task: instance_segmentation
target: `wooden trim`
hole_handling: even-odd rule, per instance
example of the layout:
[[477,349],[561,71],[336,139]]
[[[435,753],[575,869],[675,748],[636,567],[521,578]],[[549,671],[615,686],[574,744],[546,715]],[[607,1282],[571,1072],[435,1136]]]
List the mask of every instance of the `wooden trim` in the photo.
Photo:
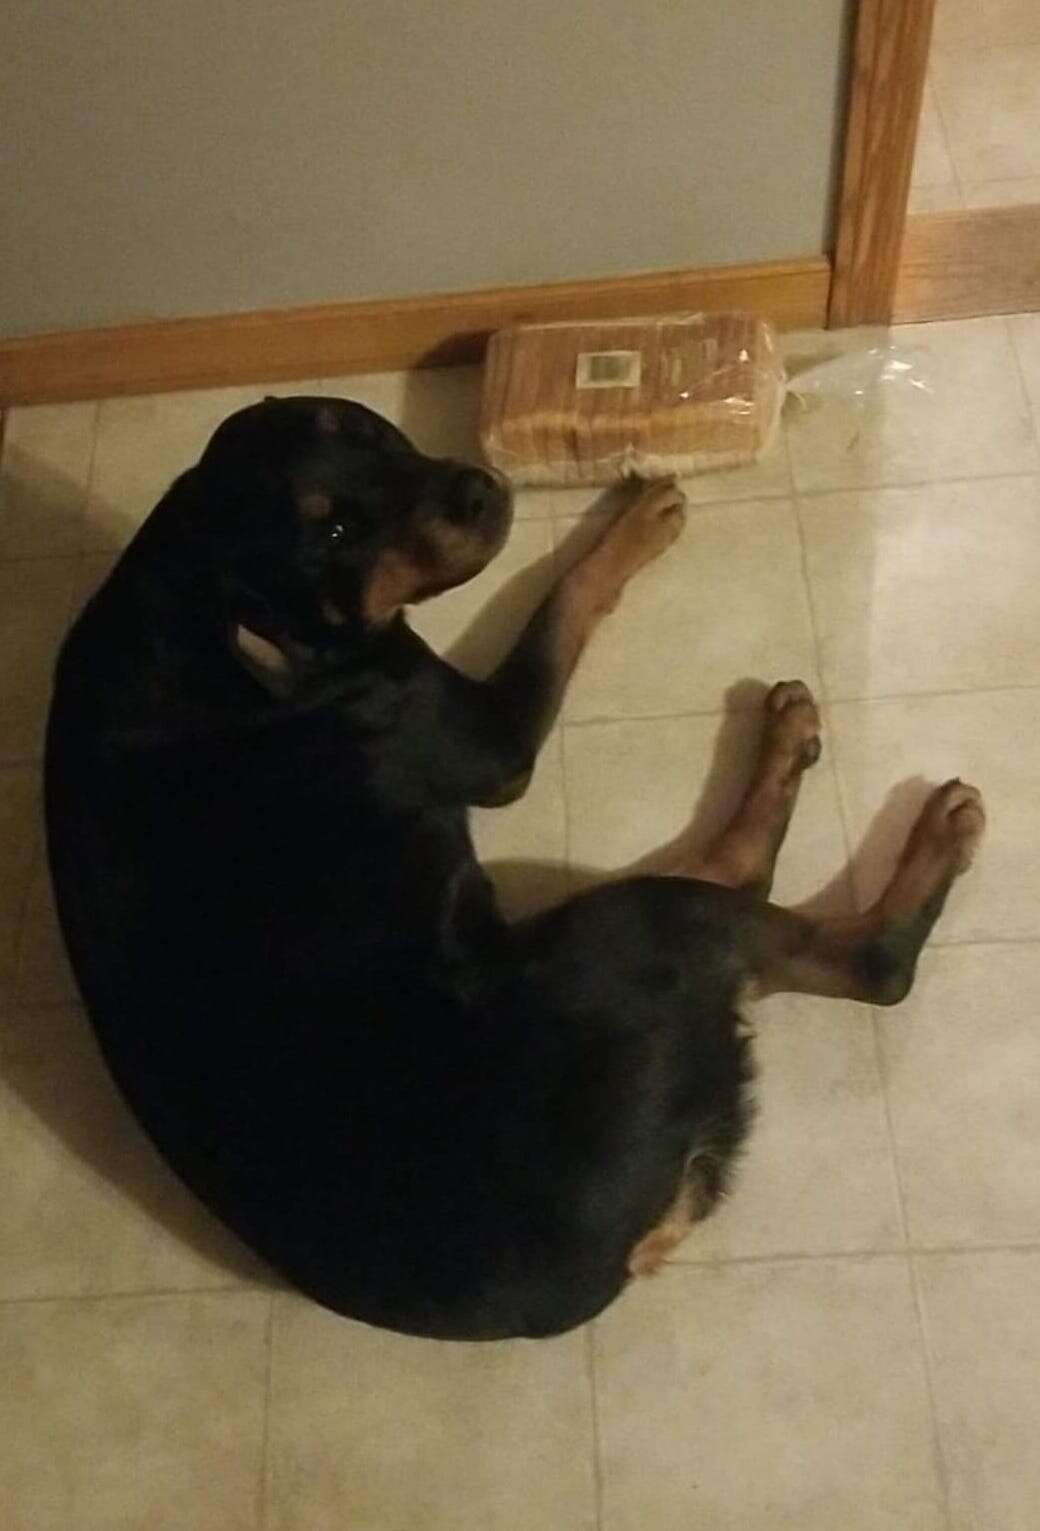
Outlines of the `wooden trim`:
[[998,207],[913,216],[907,221],[893,311],[895,322],[979,316],[987,314],[1040,310],[1040,204],[1002,208]]
[[745,309],[767,315],[781,328],[821,325],[825,319],[830,277],[829,261],[822,257],[771,264],[661,273],[425,297],[373,301],[145,323],[0,341],[0,403],[34,403],[337,375],[480,360],[489,333],[514,322],[635,316],[675,311]]
[[859,0],[829,320],[833,327],[889,322],[892,318],[919,117],[923,96],[935,0]]

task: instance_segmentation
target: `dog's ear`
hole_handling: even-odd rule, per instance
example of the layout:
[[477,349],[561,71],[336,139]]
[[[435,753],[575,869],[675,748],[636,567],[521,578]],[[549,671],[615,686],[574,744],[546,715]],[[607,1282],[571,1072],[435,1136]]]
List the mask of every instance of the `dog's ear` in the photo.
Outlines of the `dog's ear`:
[[287,700],[295,688],[296,672],[289,654],[275,642],[239,622],[232,631],[232,650],[244,669],[278,700]]

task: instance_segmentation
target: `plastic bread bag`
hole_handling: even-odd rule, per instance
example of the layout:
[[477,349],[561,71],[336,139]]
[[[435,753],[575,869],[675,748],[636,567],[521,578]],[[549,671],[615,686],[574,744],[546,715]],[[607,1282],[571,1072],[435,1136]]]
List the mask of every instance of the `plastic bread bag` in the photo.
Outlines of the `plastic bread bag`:
[[771,449],[789,392],[810,408],[813,397],[843,395],[857,400],[887,382],[919,379],[917,369],[894,347],[877,346],[829,359],[788,381],[775,333],[763,318],[743,313],[678,315],[660,318],[521,326],[495,334],[488,348],[480,436],[487,460],[518,485],[603,485],[627,478],[691,477],[696,474],[755,462]]
[[929,395],[933,391],[926,374],[924,353],[917,349],[907,349],[889,342],[878,342],[863,348],[844,351],[793,370],[786,383],[786,393],[804,409],[812,407],[814,402],[831,398],[843,400],[860,407],[877,396],[879,389],[912,389]]

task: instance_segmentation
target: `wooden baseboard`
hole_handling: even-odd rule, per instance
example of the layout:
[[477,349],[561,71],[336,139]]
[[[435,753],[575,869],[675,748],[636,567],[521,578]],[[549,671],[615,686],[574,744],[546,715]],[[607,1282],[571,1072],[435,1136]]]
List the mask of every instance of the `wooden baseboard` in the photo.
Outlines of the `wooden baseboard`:
[[893,318],[897,322],[979,316],[996,313],[1040,310],[1040,205],[916,215],[907,220],[895,294]]
[[824,324],[830,283],[830,261],[821,257],[781,263],[672,272],[394,300],[381,300],[203,318],[148,322],[104,329],[64,332],[0,341],[0,404],[37,403],[461,363],[480,359],[489,333],[515,322],[602,318],[682,311],[744,309],[764,314],[783,329]]

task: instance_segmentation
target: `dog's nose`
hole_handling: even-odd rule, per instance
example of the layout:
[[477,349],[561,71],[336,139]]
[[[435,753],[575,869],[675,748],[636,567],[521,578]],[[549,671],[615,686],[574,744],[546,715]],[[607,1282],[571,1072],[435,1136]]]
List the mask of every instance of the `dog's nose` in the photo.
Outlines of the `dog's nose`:
[[452,512],[455,519],[464,523],[475,522],[495,513],[501,513],[509,505],[509,493],[504,483],[482,469],[467,468],[458,472],[452,487],[451,500]]

